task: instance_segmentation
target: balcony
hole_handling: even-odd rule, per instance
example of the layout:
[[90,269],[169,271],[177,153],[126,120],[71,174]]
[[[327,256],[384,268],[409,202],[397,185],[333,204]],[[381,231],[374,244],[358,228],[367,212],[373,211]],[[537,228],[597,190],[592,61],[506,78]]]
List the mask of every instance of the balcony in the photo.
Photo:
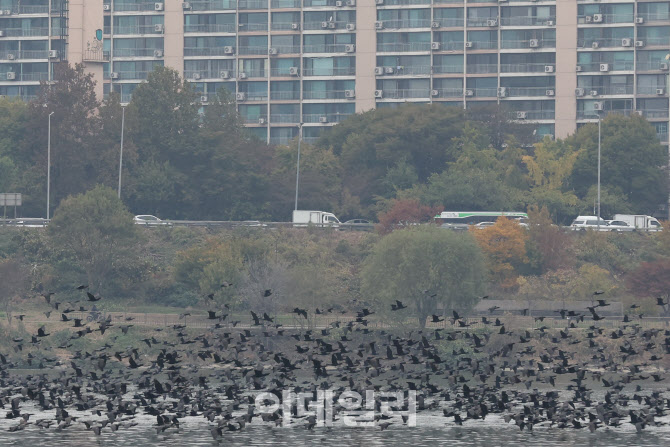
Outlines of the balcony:
[[383,99],[402,99],[425,98],[430,98],[430,88],[423,88],[421,89],[382,89]]
[[332,8],[336,7],[336,1],[338,0],[304,0],[303,3],[303,7],[306,8],[323,7]]
[[240,10],[263,9],[268,9],[268,0],[239,0],[238,3]]
[[243,91],[240,93],[245,93],[246,97],[245,101],[267,101],[268,97],[267,93],[266,91],[250,92],[243,92]]
[[241,116],[242,121],[246,124],[260,124],[260,120],[264,120],[264,122],[267,122],[267,115],[263,114],[262,115],[246,116]]
[[643,41],[646,46],[667,46],[670,39],[670,37],[665,36],[655,36],[651,37],[647,36],[644,37],[640,36],[636,39],[639,41]]
[[236,0],[198,0],[194,1],[190,1],[191,11],[210,11],[229,10],[233,10],[237,9],[237,4]]
[[109,51],[97,50],[89,50],[84,50],[83,61],[86,62],[109,62],[110,58],[110,54]]
[[663,109],[661,110],[641,110],[639,111],[645,118],[650,119],[667,119],[669,115],[669,113],[668,109]]
[[392,69],[393,73],[389,73],[385,71],[384,76],[400,76],[423,75],[429,75],[431,72],[431,66],[411,65],[405,65],[401,66],[397,66],[387,67]]
[[555,117],[555,111],[551,110],[528,110],[530,111],[525,111],[526,115],[526,120],[553,120]]
[[231,68],[221,68],[217,70],[190,70],[184,72],[184,79],[188,80],[209,79],[221,79],[221,71],[228,71],[231,77],[235,75],[235,71]]
[[469,48],[473,50],[490,49],[497,49],[498,47],[498,42],[496,41],[471,41],[472,46]]
[[308,90],[303,92],[303,100],[338,100],[347,99],[346,95],[345,90],[322,90],[310,91]]
[[431,50],[431,43],[429,42],[398,43],[383,43],[377,42],[377,52],[422,52]]
[[49,77],[48,73],[39,72],[29,73],[15,73],[15,79],[8,79],[7,73],[0,73],[0,81],[19,82],[31,82],[48,81]]
[[493,87],[489,88],[466,88],[466,97],[497,97],[497,88]]
[[433,22],[438,23],[440,28],[445,27],[463,27],[464,23],[464,18],[460,17],[461,18],[452,18],[446,17],[444,18],[435,18],[434,17]]
[[[118,76],[118,80],[147,80],[148,76],[151,71],[121,71],[117,72]],[[104,74],[105,79],[109,79],[109,72]]]
[[137,25],[133,26],[118,26],[113,28],[114,33],[117,35],[148,35],[146,34],[156,35],[163,34],[161,27],[157,27],[154,25]]
[[298,46],[273,46],[272,48],[276,49],[278,54],[300,54],[300,47]]
[[577,120],[597,120],[599,116],[604,117],[610,114],[618,114],[626,116],[630,116],[635,111],[631,109],[610,109],[612,110],[607,110],[600,113],[600,115],[596,112],[592,110],[588,111],[580,110],[577,111]]
[[403,20],[385,20],[381,21],[383,24],[384,29],[395,29],[418,28],[430,28],[432,23],[431,19],[407,19]]
[[155,2],[132,3],[114,2],[114,12],[128,12],[151,11],[155,11]]
[[300,123],[300,114],[270,114],[270,123],[277,123],[281,124],[288,123]]
[[355,76],[355,67],[337,67],[328,69],[326,68],[306,68],[302,71],[304,76]]
[[555,90],[555,86],[545,86],[543,87],[505,87],[507,92],[507,97],[528,97],[547,96],[547,90]]
[[299,19],[294,22],[288,21],[283,22],[279,22],[273,21],[270,26],[271,30],[284,31],[298,31],[300,26]]
[[[577,48],[602,48],[621,47],[623,38],[598,38],[596,39],[578,39],[577,44]],[[666,37],[663,42],[667,44],[668,39]],[[633,40],[632,37],[629,39]]]
[[237,26],[233,23],[228,23],[224,24],[184,24],[184,32],[187,33],[235,33],[237,30]]
[[288,8],[300,8],[301,6],[301,0],[272,0],[271,2],[271,6],[273,9]]
[[303,123],[323,123],[324,116],[327,123],[339,123],[347,118],[352,114],[344,113],[331,113],[327,114],[303,114]]
[[[597,91],[599,96],[608,95],[634,95],[634,90],[632,85],[616,85],[614,86],[579,86],[579,88],[584,88],[584,90],[588,92],[593,91]],[[653,87],[653,93],[649,94],[656,94],[655,87]],[[638,91],[643,88],[642,87],[638,87]]]
[[498,64],[467,64],[466,69],[468,74],[476,74],[497,73],[498,71]]
[[148,57],[152,58],[156,57],[155,55],[155,51],[163,51],[163,49],[157,48],[114,48],[112,52],[115,58],[130,58],[137,57],[148,58]]
[[[222,46],[218,46],[216,47],[188,47],[184,48],[184,56],[187,57],[210,56],[223,56],[234,57],[234,49],[232,53],[226,52],[226,48]],[[267,52],[267,48],[265,51]]]
[[267,55],[268,53],[268,47],[266,46],[240,46],[238,49],[239,54],[242,55]]
[[[516,40],[508,40],[502,39],[500,49],[529,49],[552,48],[556,48],[556,41],[547,39],[538,39]],[[619,44],[621,43],[621,39],[619,39]]]
[[501,64],[501,73],[545,73],[545,67],[548,66],[555,67],[555,65],[552,61],[551,63],[532,63],[510,64]]
[[34,59],[48,59],[48,50],[0,50],[0,60],[11,60]]
[[303,50],[304,53],[345,53],[347,48],[347,47],[356,48],[352,45],[348,44],[326,44],[322,45],[304,45]]
[[638,13],[638,17],[640,18],[645,22],[666,21],[670,20],[670,14],[666,12],[661,12],[663,13]]
[[582,15],[577,17],[577,24],[606,24],[629,23],[633,24],[634,18],[633,14],[595,14],[593,15]]
[[464,2],[464,0],[434,0],[434,3],[437,4],[463,4]]
[[268,31],[268,22],[250,22],[248,23],[239,23],[238,28],[239,32],[247,32],[264,31]]
[[433,73],[436,74],[462,74],[464,71],[463,65],[451,65],[443,66],[445,65],[442,65],[438,66],[433,66]]
[[[667,86],[664,83],[663,85],[651,86],[643,86],[637,85],[637,95],[648,95],[661,96],[663,97],[668,96]],[[630,87],[631,92],[625,94],[632,94],[633,89],[631,85]],[[658,94],[658,91],[663,91],[663,94]],[[605,93],[600,93],[603,94]]]
[[265,70],[263,69],[243,69],[245,70],[240,70],[240,72],[238,75],[238,79],[244,79],[244,77],[249,78],[266,78],[267,74]]
[[43,28],[4,28],[5,37],[48,37],[49,30],[47,26]]
[[417,5],[430,5],[430,0],[383,0],[383,4],[379,6],[396,6]]
[[[44,15],[48,14],[49,9],[48,5],[14,5],[10,8],[5,9],[10,10],[13,15],[20,14],[25,14],[38,15],[42,14]],[[57,13],[56,7],[54,4],[54,13]]]
[[500,17],[500,26],[516,26],[520,27],[525,26],[555,26],[548,23],[556,24],[556,17],[520,16],[514,17]]
[[664,71],[668,71],[668,62],[654,61],[637,61],[636,67],[638,71],[656,71],[660,70]]
[[[497,26],[498,21],[498,17],[477,17],[473,18],[467,18],[467,27],[493,27]],[[496,25],[490,25],[492,20],[496,20]]]
[[433,89],[437,91],[437,95],[432,97],[445,98],[462,98],[463,94],[463,88],[439,88],[437,89]]
[[300,100],[300,92],[296,90],[297,91],[291,91],[282,90],[278,91],[271,91],[270,96],[271,100]]
[[270,71],[271,76],[278,77],[282,77],[297,76],[290,73],[290,67],[274,67],[276,68],[271,68]]
[[353,22],[343,21],[313,21],[311,22],[306,22],[303,24],[304,30],[321,30],[346,29],[346,25]]

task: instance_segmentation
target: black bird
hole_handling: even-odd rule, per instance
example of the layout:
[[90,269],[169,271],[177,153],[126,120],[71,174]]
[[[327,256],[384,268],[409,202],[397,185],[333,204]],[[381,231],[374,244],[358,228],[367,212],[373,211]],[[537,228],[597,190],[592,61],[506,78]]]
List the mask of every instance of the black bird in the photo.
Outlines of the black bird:
[[263,297],[267,297],[271,296],[273,292],[272,289],[266,289],[263,294]]
[[594,292],[593,295],[596,296],[604,294],[605,292],[601,290],[598,290]]
[[212,320],[217,319],[216,312],[217,311],[212,311],[208,310],[208,319]]
[[88,298],[88,301],[93,302],[98,301],[102,298],[98,297],[95,297],[94,295],[87,291],[86,293]]
[[432,315],[432,320],[431,322],[435,323],[445,321],[444,319],[440,319],[440,317],[436,315]]
[[76,286],[76,290],[83,290],[88,288],[90,286],[86,285],[81,285],[77,287]]
[[305,309],[301,309],[296,307],[291,313],[294,313],[298,315],[299,316],[301,315],[305,317],[303,318],[307,318],[307,312]]
[[45,327],[43,324],[38,330],[37,338],[38,337],[45,337],[50,335],[50,334],[45,332]]
[[401,302],[402,301],[396,300],[396,304],[391,304],[391,310],[394,311],[395,311],[407,308],[408,307]]

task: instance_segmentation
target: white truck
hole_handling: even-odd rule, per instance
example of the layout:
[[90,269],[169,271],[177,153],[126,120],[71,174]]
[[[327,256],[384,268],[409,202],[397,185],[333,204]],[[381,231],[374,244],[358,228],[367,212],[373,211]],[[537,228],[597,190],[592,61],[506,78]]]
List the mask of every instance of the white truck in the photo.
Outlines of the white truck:
[[294,210],[292,220],[295,226],[305,226],[309,224],[325,226],[339,227],[340,222],[336,216],[332,213],[321,211],[298,210]]
[[636,215],[616,214],[613,216],[613,220],[618,220],[623,221],[634,227],[636,230],[653,231],[660,231],[663,229],[659,221],[655,218],[650,216],[644,215]]

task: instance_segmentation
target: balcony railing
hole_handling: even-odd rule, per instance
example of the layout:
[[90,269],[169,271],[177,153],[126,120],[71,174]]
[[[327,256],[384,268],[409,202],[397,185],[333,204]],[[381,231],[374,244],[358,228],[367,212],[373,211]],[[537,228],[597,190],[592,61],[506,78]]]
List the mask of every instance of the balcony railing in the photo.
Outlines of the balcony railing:
[[346,95],[345,90],[317,90],[313,91],[307,90],[303,92],[303,99],[308,100],[314,100],[337,99],[347,99],[345,95]]
[[626,116],[630,116],[634,111],[631,109],[611,109],[600,112],[600,116],[597,112],[590,110],[591,111],[577,110],[577,120],[597,120],[599,116],[603,117],[609,114],[618,114]]
[[267,92],[261,92],[263,91],[259,92],[241,92],[246,94],[246,96],[245,100],[248,101],[265,101],[269,98]]
[[555,66],[554,62],[549,63],[532,63],[510,64],[501,64],[501,73],[544,73],[546,69],[544,68],[547,66]]
[[[503,39],[501,42],[501,49],[527,49],[550,48],[555,48],[556,44],[555,40],[541,39],[512,40]],[[620,44],[620,38],[619,41]]]
[[270,98],[273,100],[300,100],[300,91],[289,91],[281,90],[279,91],[271,91]]
[[465,71],[463,65],[440,65],[438,66],[433,66],[433,73],[436,74],[440,74],[457,73],[461,74]]
[[48,27],[40,28],[3,28],[4,33],[6,37],[35,37],[48,36],[49,31]]
[[[599,95],[630,95],[634,94],[634,90],[632,85],[620,85],[616,86],[578,86],[588,92],[593,91],[597,91]],[[655,94],[655,86],[653,89],[653,94]],[[638,87],[639,91],[642,87]]]
[[439,51],[464,51],[465,49],[465,45],[464,41],[442,41],[444,42],[439,42],[440,46]]
[[464,0],[434,0],[434,3],[437,4],[463,4],[464,2]]
[[301,6],[301,0],[272,0],[271,2],[271,6],[273,9],[286,8],[300,8]]
[[300,24],[298,23],[300,22],[299,18],[295,21],[291,21],[277,22],[273,21],[270,26],[271,26],[271,30],[291,30],[298,31],[295,27],[296,24],[299,29]]
[[644,22],[661,21],[665,21],[670,20],[670,13],[666,12],[663,12],[659,13],[638,13],[638,17],[642,18]]
[[221,68],[217,70],[188,70],[184,72],[184,78],[187,80],[210,79],[221,79],[221,71],[227,71],[230,73],[230,77],[235,77],[235,71],[231,68]]
[[160,48],[114,48],[112,52],[114,57],[124,58],[135,57],[155,57],[155,51],[164,51]]
[[394,6],[415,5],[428,5],[431,3],[430,0],[383,0],[383,6]]
[[247,124],[260,124],[260,120],[265,120],[263,121],[267,122],[267,115],[263,114],[259,115],[249,116],[241,116],[242,121]]
[[304,22],[303,26],[305,30],[319,30],[346,29],[346,25],[350,23],[354,23],[356,22],[342,21],[311,21],[309,22]]
[[151,71],[121,71],[117,72],[119,80],[147,80],[148,76]]
[[184,32],[187,33],[235,33],[237,30],[237,26],[233,23],[227,23],[223,24],[184,24]]
[[231,53],[226,52],[226,48],[223,46],[219,46],[217,47],[188,47],[184,48],[184,56],[188,57],[207,56],[225,56],[234,57],[234,51]]
[[528,110],[530,111],[525,111],[527,120],[550,120],[555,118],[555,111],[551,110]]
[[302,71],[304,76],[351,76],[355,75],[355,67],[340,67],[336,68],[332,68],[328,69],[324,68],[306,68]]
[[415,52],[430,51],[431,47],[431,42],[399,43],[381,43],[377,42],[377,52]]
[[461,88],[440,88],[436,89],[433,89],[437,91],[437,96],[433,96],[433,97],[444,98],[449,98],[462,97],[463,95],[463,89]]
[[300,46],[295,45],[297,46],[273,46],[272,48],[276,49],[278,54],[300,54]]
[[431,28],[431,19],[405,19],[403,20],[384,20],[382,21],[384,29],[393,29],[416,28]]
[[[490,87],[492,88],[466,88],[466,96],[477,97],[497,97],[497,88]],[[471,95],[467,94],[471,91]]]
[[496,41],[472,41],[472,49],[497,49],[498,47],[498,42]]
[[48,50],[0,50],[0,60],[10,60],[33,59],[48,59]]
[[148,34],[161,34],[164,32],[154,25],[137,25],[133,26],[118,26],[113,28],[115,34],[120,35],[131,35],[135,34],[139,35]]
[[327,123],[338,123],[344,120],[351,115],[347,113],[330,113],[328,114],[303,114],[303,123],[321,123],[324,116]]
[[467,73],[471,74],[498,73],[498,64],[468,64],[466,67]]
[[669,113],[668,109],[664,109],[660,110],[641,110],[642,115],[646,117],[648,119],[659,119],[668,118],[669,114]]
[[293,76],[297,76],[290,73],[290,67],[274,67],[276,68],[271,68],[270,71],[271,76],[284,77]]
[[31,82],[44,81],[48,80],[48,73],[39,72],[27,73],[18,73],[14,72],[14,79],[8,79],[8,73],[0,73],[0,81],[18,81]]
[[236,0],[197,0],[193,1],[190,1],[191,11],[206,11],[229,10],[231,9],[234,10],[237,8],[237,4]]
[[300,114],[270,114],[270,122],[275,123],[299,123],[300,118]]
[[[638,61],[636,66],[637,70],[642,71],[667,70],[667,62],[654,61]],[[665,64],[665,67],[662,68],[662,64]]]
[[240,46],[238,49],[240,55],[267,55],[268,53],[268,47],[266,46]]
[[477,17],[473,18],[468,18],[467,21],[467,26],[472,27],[491,27],[490,21],[495,20],[496,20],[496,25],[497,23],[498,17]]
[[431,72],[431,66],[425,65],[404,65],[398,66],[389,67],[393,69],[393,73],[387,73],[385,72],[384,76],[393,76],[416,75],[429,75]]
[[430,88],[424,88],[420,89],[382,89],[383,95],[381,96],[385,99],[401,99],[422,98],[426,98],[430,97]]
[[350,45],[346,44],[326,44],[324,45],[304,45],[303,50],[304,53],[342,53],[346,52],[346,48]]
[[[31,14],[35,15],[40,14],[44,14],[44,15],[48,14],[49,9],[48,5],[14,5],[10,8],[6,8],[14,14]],[[52,12],[58,12],[57,9]],[[55,4],[53,8],[55,9]]]
[[129,11],[127,12],[140,11],[155,11],[155,2],[130,3],[118,2],[114,2],[114,12],[124,12]]
[[[595,14],[593,15],[582,15],[577,17],[578,24],[583,24],[587,23],[592,24],[597,24],[632,23],[634,22],[634,14]],[[596,19],[593,17],[595,16],[599,17]]]
[[600,72],[601,64],[607,64],[610,71],[624,71],[628,70],[632,71],[634,69],[634,65],[633,61],[621,61],[607,62],[603,61],[603,62],[579,64],[582,72]]
[[[599,38],[593,39],[578,39],[577,44],[577,48],[600,48],[621,47],[623,38]],[[667,45],[668,38],[665,38],[665,42]],[[593,45],[596,44],[596,46]]]
[[500,26],[547,26],[551,23],[555,24],[555,17],[548,17],[526,16],[517,16],[513,17],[500,17]]
[[[664,96],[668,96],[667,86],[664,83],[663,85],[651,86],[643,86],[637,85],[637,93],[641,95],[651,95]],[[663,94],[658,94],[659,91],[663,91]],[[632,85],[630,88],[632,95]]]
[[555,90],[555,86],[546,86],[544,87],[506,87],[507,96],[512,97],[526,97],[547,96],[547,90]]
[[110,59],[110,52],[101,50],[91,50],[89,49],[84,51],[83,60],[86,62],[108,62]]
[[651,37],[647,36],[648,37],[639,36],[636,40],[643,41],[645,45],[649,46],[654,45],[667,46],[670,39],[670,37],[666,36],[655,36]]
[[462,27],[464,23],[464,18],[460,17],[460,18],[445,17],[443,18],[434,18],[433,21],[439,24],[439,27]]
[[268,0],[238,0],[239,9],[249,10],[250,9],[268,9]]
[[240,72],[238,75],[238,79],[243,79],[243,76],[246,76],[248,78],[266,78],[267,76],[266,71],[262,69],[243,69],[245,70],[240,70]]
[[248,23],[239,23],[238,28],[238,30],[242,32],[247,31],[249,32],[254,31],[267,31],[268,29],[268,23],[266,22],[252,22]]

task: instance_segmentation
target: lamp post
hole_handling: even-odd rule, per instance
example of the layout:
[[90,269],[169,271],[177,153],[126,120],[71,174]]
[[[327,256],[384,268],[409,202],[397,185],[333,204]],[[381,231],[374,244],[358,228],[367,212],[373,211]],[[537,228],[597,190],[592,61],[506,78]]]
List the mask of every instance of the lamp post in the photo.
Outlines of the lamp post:
[[125,105],[122,109],[122,125],[121,130],[120,153],[119,169],[118,184],[118,198],[121,198],[122,174],[123,153],[124,139],[125,114]]
[[600,231],[601,207],[601,116],[598,112],[598,145],[597,168],[597,230]]
[[48,116],[48,147],[47,153],[48,157],[47,164],[47,182],[46,215],[46,219],[49,220],[50,216],[50,176],[51,154],[51,117],[55,112],[51,112]]
[[304,123],[299,123],[298,147],[297,161],[296,174],[296,183],[295,206],[294,210],[298,210],[298,202],[299,184],[300,162],[301,147],[302,131],[302,124]]

